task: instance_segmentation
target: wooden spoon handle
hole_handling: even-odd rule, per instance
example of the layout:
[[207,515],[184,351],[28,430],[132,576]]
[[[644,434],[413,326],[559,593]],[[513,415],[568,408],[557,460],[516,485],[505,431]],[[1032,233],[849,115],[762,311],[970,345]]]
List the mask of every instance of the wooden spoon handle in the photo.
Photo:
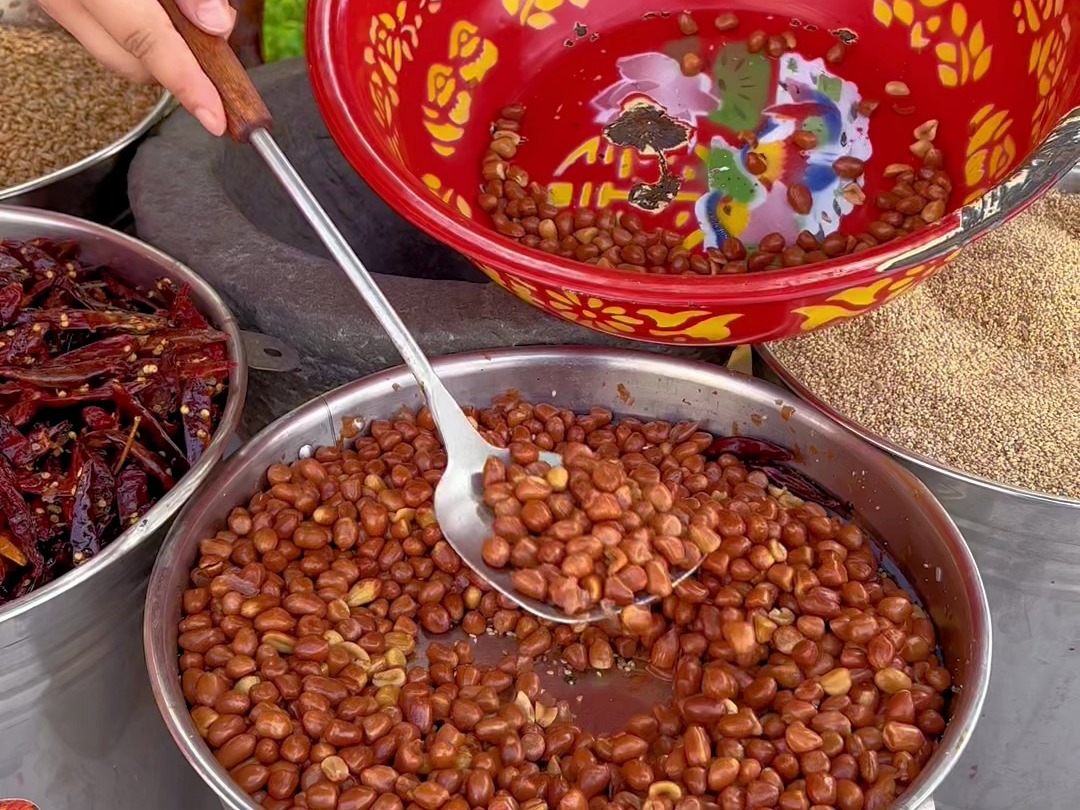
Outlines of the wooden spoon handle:
[[247,141],[254,130],[261,128],[269,130],[272,125],[273,119],[264,101],[226,39],[208,34],[200,29],[183,14],[173,0],[158,0],[195,56],[198,62],[218,90],[223,102],[227,119],[227,132],[235,140],[242,143]]

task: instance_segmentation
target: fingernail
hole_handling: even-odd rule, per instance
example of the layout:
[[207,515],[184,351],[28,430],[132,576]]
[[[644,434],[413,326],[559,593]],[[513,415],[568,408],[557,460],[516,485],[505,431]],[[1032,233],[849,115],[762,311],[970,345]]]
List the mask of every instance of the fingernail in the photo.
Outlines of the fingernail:
[[211,33],[224,34],[232,27],[232,18],[225,4],[219,0],[203,0],[197,4],[195,13],[198,23]]
[[203,107],[199,107],[194,110],[195,116],[202,126],[216,136],[221,136],[224,132],[226,127],[226,123],[220,115],[208,108]]

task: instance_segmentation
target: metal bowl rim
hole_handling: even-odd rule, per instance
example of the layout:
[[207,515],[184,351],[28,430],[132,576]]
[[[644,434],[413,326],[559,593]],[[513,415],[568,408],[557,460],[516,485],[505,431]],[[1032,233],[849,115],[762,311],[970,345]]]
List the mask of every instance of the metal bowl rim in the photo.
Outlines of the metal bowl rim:
[[[226,806],[235,810],[258,810],[257,806],[238,788],[195,731],[180,687],[175,649],[163,643],[167,626],[158,618],[179,596],[173,594],[167,578],[173,569],[172,549],[183,547],[189,533],[188,524],[214,502],[218,489],[214,484],[244,470],[248,455],[266,445],[273,445],[288,424],[322,410],[329,418],[335,404],[362,400],[387,388],[415,388],[416,382],[406,367],[399,366],[356,380],[306,402],[263,429],[236,454],[216,468],[207,484],[183,507],[169,531],[154,566],[147,591],[143,623],[143,643],[151,689],[169,733],[189,763]],[[980,655],[971,659],[971,678],[962,687],[971,700],[957,741],[951,748],[935,751],[932,781],[919,787],[922,795],[906,794],[890,810],[922,809],[963,752],[978,721],[988,691],[992,657],[991,616],[985,587],[970,549],[950,515],[927,487],[910,471],[872,445],[862,445],[865,452],[877,455],[881,465],[911,488],[912,500],[931,513],[941,528],[940,541],[946,543],[959,568],[965,572],[964,583],[974,622],[970,631]],[[641,350],[562,346],[476,351],[434,359],[436,370],[448,376],[464,371],[473,374],[496,362],[526,368],[548,357],[587,358],[598,365],[631,361],[636,366],[664,373],[674,372],[698,380],[708,378],[715,386],[728,387],[733,379],[773,398],[782,390],[773,384],[704,362],[664,356]],[[811,405],[804,405],[800,411],[818,419],[824,429],[840,427]]]
[[102,163],[118,155],[141,138],[154,126],[168,115],[177,105],[175,98],[167,91],[163,91],[159,99],[141,121],[119,138],[95,152],[61,168],[11,187],[0,189],[0,202],[42,189],[55,183],[72,177],[97,164]]
[[193,494],[223,456],[227,444],[239,425],[247,392],[248,374],[246,354],[238,323],[225,302],[209,284],[184,264],[142,241],[104,226],[65,214],[26,207],[0,204],[0,238],[4,226],[13,223],[41,227],[45,237],[49,229],[58,226],[75,230],[86,236],[121,245],[141,253],[160,267],[162,276],[176,279],[196,290],[199,297],[210,302],[214,311],[204,313],[216,320],[215,327],[228,335],[228,354],[231,362],[227,400],[217,430],[202,457],[143,517],[138,524],[122,532],[96,557],[64,574],[52,582],[0,607],[0,623],[28,613],[36,607],[77,587],[96,573],[114,564],[165,524]]
[[860,438],[882,450],[913,465],[945,476],[961,483],[1009,496],[1053,506],[1080,510],[1080,500],[1027,490],[980,477],[943,464],[929,457],[900,446],[841,414],[826,403],[787,368],[766,345],[754,347],[773,372],[798,396],[834,421]]

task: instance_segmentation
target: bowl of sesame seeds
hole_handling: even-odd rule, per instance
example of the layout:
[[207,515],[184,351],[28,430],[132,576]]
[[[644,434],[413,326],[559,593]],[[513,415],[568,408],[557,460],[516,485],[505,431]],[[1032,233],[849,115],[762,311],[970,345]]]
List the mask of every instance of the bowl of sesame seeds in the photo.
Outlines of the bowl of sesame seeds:
[[870,441],[916,465],[952,476],[956,482],[1018,498],[1043,500],[1080,511],[1080,409],[1080,274],[1080,195],[1055,192],[960,254],[953,266],[890,307],[801,338],[771,344],[763,356],[785,383]]

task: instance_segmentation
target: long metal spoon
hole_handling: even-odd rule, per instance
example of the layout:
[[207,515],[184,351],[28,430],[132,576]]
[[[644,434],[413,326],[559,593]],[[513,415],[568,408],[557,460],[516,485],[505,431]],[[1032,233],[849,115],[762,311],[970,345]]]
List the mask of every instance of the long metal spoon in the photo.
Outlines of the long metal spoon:
[[[472,425],[384,294],[271,136],[272,115],[225,39],[203,33],[179,11],[173,0],[159,0],[221,95],[227,116],[228,134],[241,143],[249,143],[260,155],[380,322],[419,384],[440,433],[449,460],[434,495],[435,513],[444,537],[464,561],[499,592],[530,613],[553,622],[573,624],[603,620],[619,609],[598,607],[589,612],[570,615],[547,603],[523,596],[514,589],[508,571],[494,569],[483,561],[482,546],[491,533],[491,513],[482,501],[481,472],[487,459],[495,455],[508,463],[509,451],[489,444]],[[553,466],[561,466],[561,456],[542,452],[541,460]],[[693,574],[693,568],[674,575],[674,585]],[[645,606],[657,598],[646,594],[634,603]]]

